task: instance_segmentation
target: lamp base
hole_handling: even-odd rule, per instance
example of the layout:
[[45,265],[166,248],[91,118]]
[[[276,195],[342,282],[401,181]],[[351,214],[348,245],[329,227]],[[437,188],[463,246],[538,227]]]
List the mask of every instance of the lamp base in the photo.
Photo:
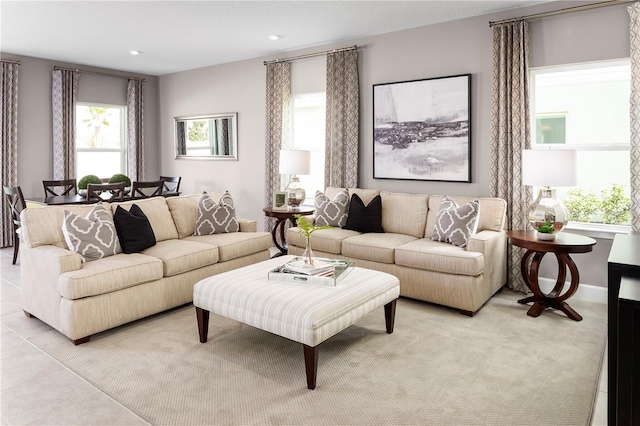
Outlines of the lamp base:
[[545,237],[540,238],[540,235],[546,235],[546,238],[552,240],[555,239],[555,234],[559,233],[564,228],[568,222],[568,215],[566,209],[559,200],[556,199],[556,190],[549,187],[544,187],[539,190],[538,197],[534,202],[529,212],[528,217],[530,223],[533,229],[537,229],[549,222],[556,231],[547,234],[537,233],[539,239],[545,239]]
[[298,176],[293,175],[288,185],[285,189],[287,193],[288,207],[289,210],[297,210],[302,203],[306,198],[306,194],[305,190],[301,187]]

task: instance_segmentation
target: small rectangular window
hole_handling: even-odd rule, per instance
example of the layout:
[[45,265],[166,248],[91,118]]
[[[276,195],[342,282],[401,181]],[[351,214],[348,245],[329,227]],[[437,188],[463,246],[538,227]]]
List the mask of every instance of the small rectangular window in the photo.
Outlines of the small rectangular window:
[[108,105],[91,103],[77,103],[76,108],[76,175],[77,179],[90,174],[103,178],[108,178],[118,173],[126,174],[126,123],[125,116],[126,106]]
[[577,186],[572,188],[557,188],[557,195],[568,210],[570,221],[618,225],[630,225],[630,63],[629,59],[623,59],[531,69],[531,109],[533,149],[577,149]]
[[305,189],[306,195],[305,204],[313,204],[316,191],[324,192],[325,140],[326,93],[312,93],[308,94],[292,95],[291,104],[292,149],[307,150],[311,152],[311,174],[304,176],[299,176],[301,185]]

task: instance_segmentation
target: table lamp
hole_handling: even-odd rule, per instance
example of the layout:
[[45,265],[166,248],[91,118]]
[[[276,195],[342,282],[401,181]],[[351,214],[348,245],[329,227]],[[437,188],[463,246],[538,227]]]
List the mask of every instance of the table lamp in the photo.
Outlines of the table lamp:
[[298,175],[310,175],[310,151],[298,150],[280,150],[279,174],[292,175],[288,185],[285,189],[287,193],[288,207],[291,211],[297,209],[307,196],[305,190],[301,187]]
[[551,187],[576,186],[576,151],[568,149],[551,149],[547,150],[523,150],[522,155],[522,185],[539,186],[539,193],[528,214],[528,219],[532,227],[536,230],[548,221],[555,231],[545,234],[538,232],[538,239],[544,239],[553,240],[558,232],[562,230],[568,221],[568,214],[566,209],[556,197],[556,190]]

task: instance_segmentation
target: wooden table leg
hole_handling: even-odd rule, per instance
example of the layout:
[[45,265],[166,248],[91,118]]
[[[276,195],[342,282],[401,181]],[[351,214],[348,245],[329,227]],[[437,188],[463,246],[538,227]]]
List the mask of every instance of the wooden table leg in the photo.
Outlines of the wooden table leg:
[[[273,257],[283,256],[281,255],[286,255],[288,250],[286,242],[284,229],[287,219],[277,218],[272,229],[272,239],[274,244],[281,252]],[[280,241],[278,241],[278,236],[280,237]],[[282,244],[279,244],[281,240]]]
[[396,304],[397,299],[396,299],[384,305],[385,316],[386,330],[388,334],[393,333],[394,325],[395,318]]
[[206,343],[208,338],[208,329],[210,312],[201,308],[196,307],[196,311],[197,321],[199,333],[199,338],[201,343]]
[[313,390],[316,386],[317,371],[318,363],[318,346],[312,347],[303,344],[305,363],[307,382],[308,389]]

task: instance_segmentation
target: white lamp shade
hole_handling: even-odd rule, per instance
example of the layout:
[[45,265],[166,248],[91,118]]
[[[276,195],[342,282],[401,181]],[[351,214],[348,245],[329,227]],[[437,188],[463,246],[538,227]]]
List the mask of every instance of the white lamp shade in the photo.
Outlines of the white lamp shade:
[[310,151],[298,150],[280,150],[279,171],[280,174],[295,175],[310,175]]
[[558,150],[552,149],[550,150],[526,150],[522,151],[522,184],[533,186],[567,187],[576,185],[577,155],[576,150],[564,149]]

